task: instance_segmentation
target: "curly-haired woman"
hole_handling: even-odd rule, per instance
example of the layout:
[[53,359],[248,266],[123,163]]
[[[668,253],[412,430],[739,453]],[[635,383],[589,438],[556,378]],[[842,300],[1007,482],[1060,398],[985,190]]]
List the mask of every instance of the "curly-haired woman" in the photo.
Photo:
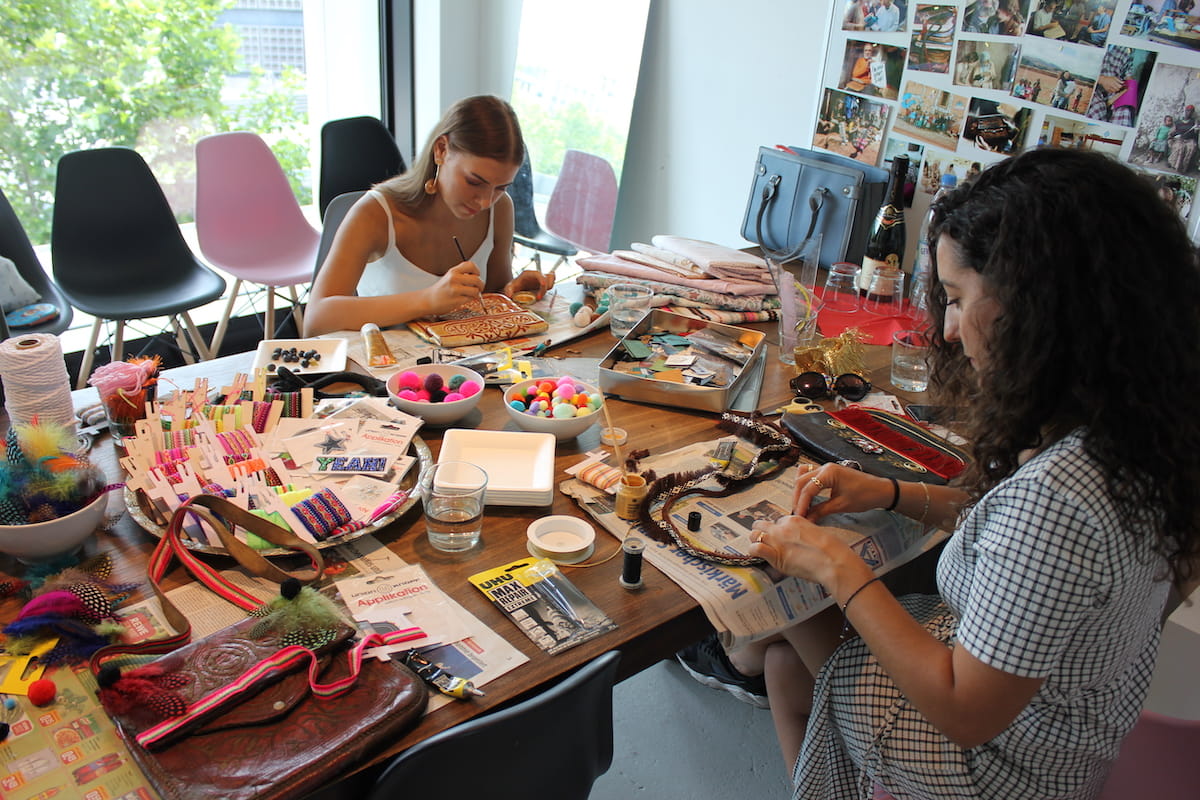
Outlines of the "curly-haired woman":
[[[1187,400],[1200,395],[1200,262],[1178,216],[1163,204],[1151,183],[1111,158],[1091,152],[1041,148],[1000,162],[937,203],[931,228],[937,280],[930,289],[934,321],[931,378],[938,402],[965,408],[974,466],[955,486],[896,483],[828,463],[799,476],[794,516],[756,525],[754,553],[784,572],[822,583],[857,634],[838,646],[842,615],[820,617],[758,653],[730,654],[744,673],[763,669],[783,754],[794,767],[797,798],[868,797],[874,781],[901,798],[1088,798],[1096,795],[1148,692],[1168,591],[1192,588],[1200,542],[1200,422]],[[815,523],[831,513],[888,507],[926,523],[956,528],[939,559],[937,595],[894,597],[844,541]]]

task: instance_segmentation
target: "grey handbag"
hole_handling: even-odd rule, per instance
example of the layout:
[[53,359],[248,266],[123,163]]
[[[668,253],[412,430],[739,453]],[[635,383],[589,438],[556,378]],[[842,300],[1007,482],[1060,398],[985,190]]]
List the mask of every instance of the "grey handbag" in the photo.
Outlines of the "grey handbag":
[[794,253],[815,231],[823,234],[819,265],[826,268],[839,261],[861,262],[872,221],[884,199],[888,177],[887,170],[864,164],[843,156],[800,148],[760,147],[755,165],[753,181],[742,227],[742,236],[775,253]]

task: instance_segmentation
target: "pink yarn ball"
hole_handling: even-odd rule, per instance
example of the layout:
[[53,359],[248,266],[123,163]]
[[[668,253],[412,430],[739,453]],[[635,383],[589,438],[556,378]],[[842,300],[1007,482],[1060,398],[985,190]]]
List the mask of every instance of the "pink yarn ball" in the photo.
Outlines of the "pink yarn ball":
[[410,401],[415,401],[418,399],[416,393],[411,389],[406,388],[397,393],[397,397]]
[[401,387],[414,390],[422,388],[422,380],[420,376],[414,372],[410,371],[405,371],[400,374],[398,382]]
[[443,402],[447,403],[451,402],[455,402],[464,399],[464,395],[458,392],[451,392],[445,395]]
[[459,392],[464,398],[473,396],[474,395],[481,391],[482,387],[476,380],[465,380],[459,387]]
[[421,389],[417,391],[416,390],[414,399],[419,402],[430,402],[430,394],[426,389]]

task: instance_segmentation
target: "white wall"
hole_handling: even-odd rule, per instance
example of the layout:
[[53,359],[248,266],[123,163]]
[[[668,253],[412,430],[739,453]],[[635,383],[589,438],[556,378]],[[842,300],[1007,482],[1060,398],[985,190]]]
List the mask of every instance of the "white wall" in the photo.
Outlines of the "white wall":
[[[758,145],[810,143],[833,2],[826,0],[741,0],[651,0],[641,71],[633,113],[613,238],[614,249],[664,232],[741,247],[747,242],[739,235]],[[510,94],[520,19],[521,0],[416,0],[414,15],[418,139],[422,141],[445,107],[461,97],[479,93]],[[587,36],[587,31],[564,31],[563,36]]]

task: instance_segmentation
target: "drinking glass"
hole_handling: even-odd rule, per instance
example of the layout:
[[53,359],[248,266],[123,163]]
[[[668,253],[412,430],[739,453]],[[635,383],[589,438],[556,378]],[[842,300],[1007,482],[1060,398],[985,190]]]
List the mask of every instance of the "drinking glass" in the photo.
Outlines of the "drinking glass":
[[430,543],[434,548],[446,552],[462,552],[475,547],[481,539],[482,523],[488,477],[486,472],[475,464],[459,461],[447,461],[432,466],[421,478],[421,492],[425,522]]
[[899,315],[902,311],[905,275],[898,267],[878,267],[873,274],[863,306],[864,310],[870,313],[887,316]]
[[924,392],[928,389],[929,371],[927,360],[929,348],[929,338],[924,332],[915,330],[904,330],[893,333],[891,373],[891,381],[894,386],[904,391],[913,392]]
[[825,283],[824,298],[825,310],[841,313],[850,313],[857,312],[860,306],[858,287],[859,265],[848,262],[839,262],[831,265]]
[[784,364],[795,364],[794,352],[802,336],[807,341],[816,330],[817,316],[821,308],[821,301],[815,296],[814,291],[823,235],[818,233],[807,240],[793,253],[782,254],[764,249],[764,257],[776,285],[780,302],[779,337],[779,358]]
[[617,283],[608,287],[610,316],[610,329],[612,334],[618,338],[622,338],[629,334],[650,308],[650,301],[653,293],[649,287],[637,284]]

